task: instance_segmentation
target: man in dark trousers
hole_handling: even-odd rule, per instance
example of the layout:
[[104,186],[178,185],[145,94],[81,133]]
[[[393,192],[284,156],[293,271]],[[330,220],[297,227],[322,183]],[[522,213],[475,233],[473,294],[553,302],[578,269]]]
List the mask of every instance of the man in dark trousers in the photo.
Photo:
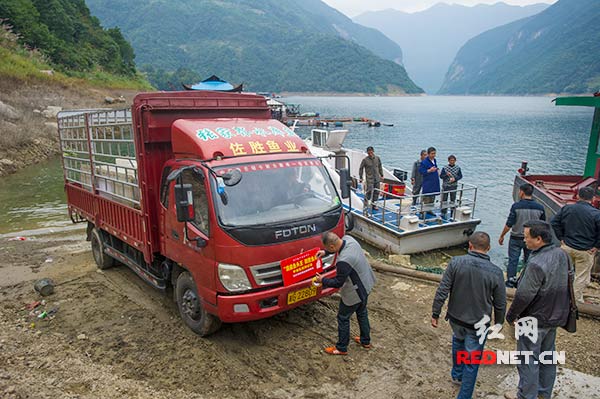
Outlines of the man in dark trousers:
[[452,346],[453,365],[451,375],[453,383],[461,386],[457,399],[472,399],[478,371],[478,364],[457,364],[457,352],[464,351],[469,352],[469,358],[473,358],[473,353],[482,351],[485,343],[485,332],[481,337],[475,325],[483,320],[487,316],[490,321],[493,308],[495,324],[502,324],[504,320],[506,304],[506,290],[501,269],[492,263],[487,253],[490,249],[490,236],[484,232],[474,232],[469,239],[469,251],[467,255],[455,257],[449,263],[438,288],[433,302],[431,323],[434,328],[438,328],[438,320],[444,303],[449,295],[448,311],[446,317],[450,324],[453,331]]
[[417,196],[420,192],[422,187],[423,177],[419,170],[422,162],[427,156],[427,151],[423,149],[420,153],[420,159],[416,160],[413,164],[411,175],[412,195],[414,196],[411,204],[416,205],[418,197]]
[[319,251],[317,256],[321,257],[326,253],[336,253],[336,277],[330,279],[317,275],[315,281],[326,287],[340,288],[341,299],[338,314],[338,341],[336,346],[325,348],[325,352],[332,355],[346,355],[350,338],[350,317],[356,312],[360,332],[360,336],[353,339],[366,349],[371,348],[370,331],[370,326],[368,317],[367,304],[368,297],[376,281],[375,276],[369,264],[359,243],[353,238],[347,235],[341,238],[332,232],[325,232],[322,237],[322,242],[326,251]]
[[[448,165],[442,168],[440,175],[442,182],[443,193],[441,198],[442,206],[447,206],[446,202],[449,196],[451,205],[455,203],[457,195],[458,183],[463,177],[461,168],[456,163],[456,156],[451,154],[448,158]],[[442,208],[441,213],[444,218],[446,218],[447,208]],[[451,209],[451,218],[454,213]]]
[[586,187],[578,190],[578,203],[566,205],[556,214],[551,223],[557,238],[561,241],[561,248],[569,254],[575,269],[574,293],[576,301],[584,302],[583,292],[590,282],[595,253],[600,247],[600,211],[592,206],[591,202],[594,196],[594,188]]
[[[369,146],[367,149],[367,156],[361,162],[359,169],[359,178],[361,182],[364,182],[364,190],[365,194],[364,199],[364,204],[365,210],[368,206],[370,200],[371,200],[373,209],[376,209],[375,203],[379,197],[379,193],[373,190],[379,189],[379,184],[384,177],[383,174],[383,170],[381,161],[379,157],[375,155],[373,147]],[[363,181],[363,174],[365,175],[365,179]]]
[[436,158],[436,149],[433,147],[429,147],[427,151],[427,157],[421,163],[419,170],[423,177],[422,189],[423,199],[423,203],[432,204],[435,200],[435,195],[426,195],[432,193],[436,194],[440,192],[440,186],[439,171]]
[[508,251],[508,261],[506,287],[516,288],[517,277],[516,277],[519,259],[523,250],[523,264],[527,262],[530,252],[525,245],[524,238],[523,225],[530,220],[546,220],[544,207],[536,201],[532,199],[534,188],[532,184],[527,183],[520,185],[519,192],[519,196],[520,200],[512,205],[505,225],[498,240],[499,245],[503,245],[505,235],[511,230]]
[[537,334],[533,334],[534,340],[529,335],[517,336],[517,350],[530,352],[526,363],[524,356],[518,365],[519,381],[517,394],[505,393],[505,399],[524,399],[551,398],[556,375],[556,364],[539,364],[540,353],[555,350],[556,326],[565,326],[570,308],[570,296],[568,284],[570,262],[566,252],[552,244],[552,234],[550,225],[542,221],[530,221],[524,224],[524,239],[527,247],[531,252],[527,267],[524,271],[511,306],[506,315],[507,323],[513,323],[521,318],[530,317],[537,319]]

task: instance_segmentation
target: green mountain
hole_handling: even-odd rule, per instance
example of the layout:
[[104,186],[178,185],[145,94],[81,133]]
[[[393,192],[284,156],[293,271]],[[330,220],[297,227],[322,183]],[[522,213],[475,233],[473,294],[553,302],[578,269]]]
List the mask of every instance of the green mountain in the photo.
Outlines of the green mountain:
[[0,20],[18,35],[20,44],[38,50],[52,63],[53,67],[64,72],[87,72],[96,71],[127,76],[135,76],[134,50],[124,38],[118,28],[114,28],[106,30],[102,28],[97,18],[93,17],[83,0],[0,0]]
[[233,83],[245,82],[245,87],[251,90],[313,92],[418,93],[423,91],[410,80],[402,66],[392,60],[400,61],[401,49],[389,39],[373,29],[361,27],[318,0],[236,0],[87,0],[87,4],[106,26],[119,26],[136,50],[138,62],[147,71],[150,81],[161,89],[180,88],[180,83],[196,83],[185,79],[205,77],[215,74]]
[[462,47],[448,71],[440,93],[445,94],[514,94],[583,93],[597,91],[600,87],[600,30],[596,27],[600,16],[600,0],[560,0],[539,14],[487,31],[472,39]]

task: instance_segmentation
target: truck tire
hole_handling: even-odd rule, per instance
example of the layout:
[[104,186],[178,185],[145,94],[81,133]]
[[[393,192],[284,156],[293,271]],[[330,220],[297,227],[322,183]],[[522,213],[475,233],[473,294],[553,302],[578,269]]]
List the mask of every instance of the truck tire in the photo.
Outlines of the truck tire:
[[91,246],[93,257],[99,269],[104,270],[113,267],[116,263],[115,259],[111,257],[104,252],[104,243],[101,236],[100,231],[95,227],[91,232]]
[[221,321],[215,316],[206,312],[202,304],[202,301],[198,293],[196,285],[190,273],[184,270],[177,278],[175,293],[180,316],[188,327],[197,334],[203,337],[210,335],[219,329],[221,325]]

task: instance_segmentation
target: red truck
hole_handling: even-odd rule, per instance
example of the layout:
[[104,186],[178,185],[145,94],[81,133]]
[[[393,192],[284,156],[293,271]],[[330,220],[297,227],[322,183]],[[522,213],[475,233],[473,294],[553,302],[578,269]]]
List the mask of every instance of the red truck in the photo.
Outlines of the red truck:
[[[216,331],[223,322],[241,322],[264,318],[330,294],[333,290],[313,287],[309,274],[298,282],[283,284],[281,261],[320,246],[320,234],[328,230],[343,235],[345,216],[341,198],[349,196],[349,175],[346,169],[340,170],[339,190],[320,160],[311,154],[302,140],[288,127],[273,119],[264,97],[250,94],[188,91],[144,93],[135,96],[131,109],[65,111],[58,115],[59,131],[69,215],[74,223],[87,222],[87,240],[91,242],[93,256],[99,268],[104,269],[119,263],[126,265],[154,287],[165,290],[171,287],[182,319],[195,332],[204,336]],[[322,262],[324,275],[334,275],[333,260],[329,257]]]

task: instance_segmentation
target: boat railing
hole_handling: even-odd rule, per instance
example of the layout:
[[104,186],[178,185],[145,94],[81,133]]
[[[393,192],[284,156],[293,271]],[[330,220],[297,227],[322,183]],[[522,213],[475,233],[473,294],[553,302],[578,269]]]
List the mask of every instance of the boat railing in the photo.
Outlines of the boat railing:
[[[369,200],[364,202],[363,215],[374,220],[380,219],[383,224],[391,224],[395,227],[402,230],[402,218],[408,216],[417,217],[420,224],[436,221],[441,224],[445,221],[464,221],[474,218],[477,198],[477,187],[468,183],[459,183],[457,189],[416,195],[398,195],[379,189],[374,189],[374,195],[375,201]],[[442,210],[450,212],[450,217],[446,217]],[[375,207],[382,212],[372,212]],[[455,201],[450,200],[451,196],[455,196]],[[389,217],[390,212],[396,217]],[[446,197],[445,201],[441,200]]]

